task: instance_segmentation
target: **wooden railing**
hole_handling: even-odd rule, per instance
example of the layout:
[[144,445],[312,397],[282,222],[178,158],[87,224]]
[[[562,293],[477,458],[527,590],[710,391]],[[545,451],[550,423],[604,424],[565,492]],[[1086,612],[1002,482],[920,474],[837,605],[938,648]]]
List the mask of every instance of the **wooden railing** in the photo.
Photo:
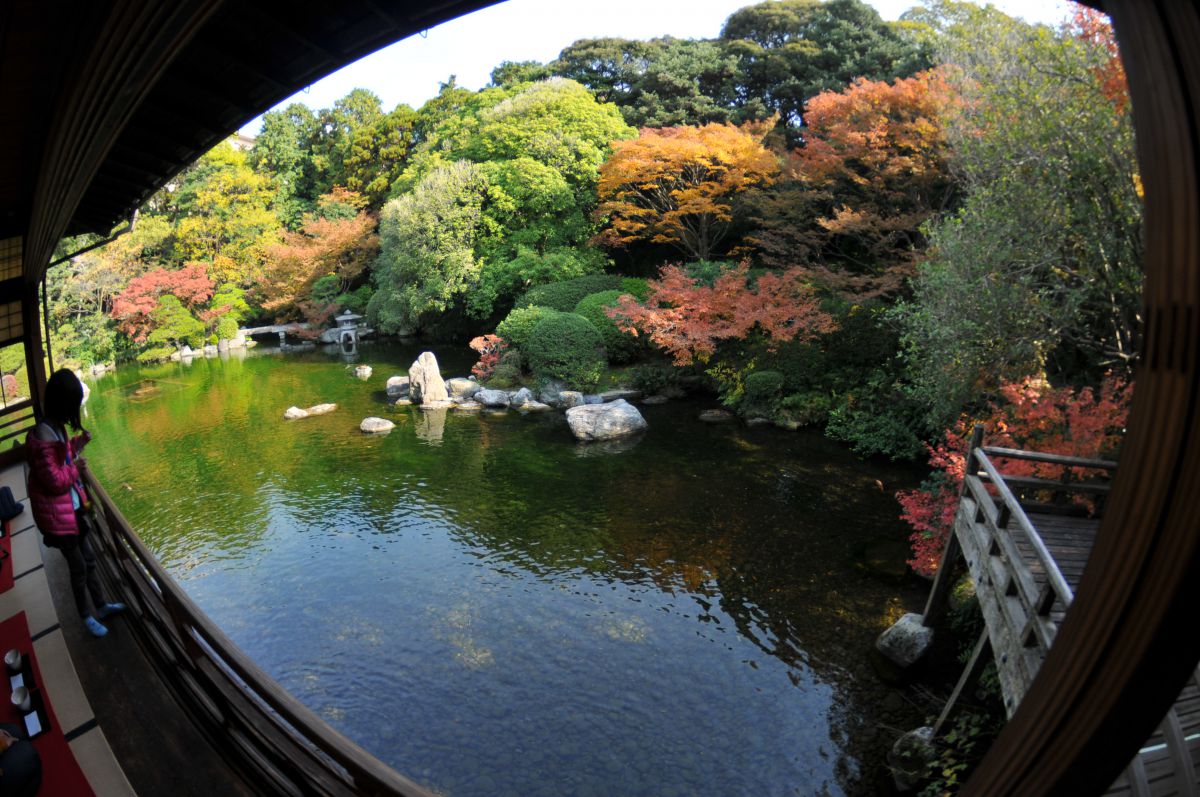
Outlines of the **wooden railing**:
[[407,779],[338,733],[278,684],[228,638],[183,591],[134,532],[97,479],[85,468],[82,474],[97,504],[98,539],[93,541],[102,576],[130,608],[141,645],[195,722],[247,777],[256,789],[266,793],[294,795],[406,795],[432,797],[433,793]]
[[3,406],[0,410],[0,448],[8,449],[11,445],[9,441],[18,438],[26,433],[36,425],[33,404],[29,398]]
[[[1007,709],[1011,715],[1032,682],[1056,635],[1059,621],[1074,600],[1074,592],[1054,556],[1027,513],[1027,507],[1067,514],[1080,507],[1071,500],[1077,495],[1086,495],[1094,502],[1108,492],[1108,484],[1098,480],[1071,481],[1072,474],[1080,471],[1109,474],[1117,468],[1115,462],[975,445],[968,453],[963,495],[955,522],[955,533],[976,583],[976,590],[988,626]],[[1003,474],[997,465],[996,459],[1031,461],[1061,467],[1063,476],[1058,480]],[[1019,492],[1033,497],[1019,500]]]

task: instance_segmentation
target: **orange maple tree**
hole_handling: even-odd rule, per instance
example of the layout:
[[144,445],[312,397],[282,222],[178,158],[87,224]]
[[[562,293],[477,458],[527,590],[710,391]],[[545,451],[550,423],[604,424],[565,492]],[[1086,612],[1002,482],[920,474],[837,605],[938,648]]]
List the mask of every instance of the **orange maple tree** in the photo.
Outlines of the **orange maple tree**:
[[807,102],[805,145],[789,154],[785,175],[790,184],[767,200],[759,219],[762,229],[750,237],[766,264],[779,267],[796,263],[797,254],[809,256],[811,278],[820,285],[859,300],[896,291],[912,270],[924,242],[919,227],[942,207],[952,185],[948,165],[949,147],[940,118],[955,96],[940,71],[933,70],[890,83],[860,79],[841,92],[825,91]]
[[[901,517],[915,530],[910,537],[913,555],[908,564],[918,573],[931,577],[936,571],[953,522],[965,473],[967,444],[976,423],[983,423],[985,445],[1028,450],[1081,458],[1111,458],[1120,447],[1134,385],[1110,374],[1097,389],[1052,388],[1044,379],[1030,377],[1001,387],[1002,403],[993,403],[983,419],[964,416],[947,432],[940,444],[929,448],[931,466],[935,469],[934,477],[920,489],[896,494],[903,510]],[[1056,480],[1062,476],[1063,465],[1014,459],[1002,461],[1002,473]],[[1096,472],[1081,468],[1069,468],[1077,478],[1085,478]]]
[[284,316],[293,314],[311,291],[313,283],[323,276],[334,275],[341,279],[343,291],[361,274],[378,252],[378,237],[375,232],[376,220],[371,214],[356,208],[361,199],[357,194],[339,188],[320,199],[323,211],[335,206],[350,207],[350,217],[322,216],[308,216],[300,231],[285,233],[283,243],[269,248],[264,278],[258,287],[264,308]]
[[778,158],[762,144],[774,120],[768,122],[740,126],[713,123],[700,127],[644,128],[636,139],[613,142],[613,153],[600,169],[598,217],[608,217],[608,227],[598,238],[608,246],[623,246],[640,240],[673,245],[691,258],[705,260],[715,256],[734,219],[734,197],[750,188],[771,183],[779,172]]
[[719,341],[746,337],[755,328],[775,341],[807,341],[837,328],[833,318],[822,311],[801,269],[765,273],[750,281],[748,262],[720,274],[711,286],[690,277],[681,266],[671,265],[663,268],[658,279],[648,281],[649,294],[646,302],[640,305],[632,295],[622,295],[616,305],[605,310],[621,330],[636,335],[647,334],[651,341],[671,354],[678,365],[707,361],[715,352]]

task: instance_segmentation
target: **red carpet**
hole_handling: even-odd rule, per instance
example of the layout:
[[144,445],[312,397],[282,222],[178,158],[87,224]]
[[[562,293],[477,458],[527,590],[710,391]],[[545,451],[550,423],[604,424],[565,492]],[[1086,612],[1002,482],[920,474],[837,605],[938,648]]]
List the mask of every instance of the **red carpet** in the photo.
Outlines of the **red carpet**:
[[[64,737],[64,729],[60,727],[50,702],[45,700],[45,710],[49,718],[49,729],[31,740],[40,757],[43,769],[43,781],[38,797],[94,797],[94,793],[78,765]],[[15,648],[30,656],[35,681],[39,687],[43,684],[24,612],[0,623],[0,659],[7,650]],[[11,691],[6,683],[0,701],[0,722],[16,724],[23,727],[23,720],[20,712],[12,706],[8,697]],[[9,678],[6,671],[4,677]]]

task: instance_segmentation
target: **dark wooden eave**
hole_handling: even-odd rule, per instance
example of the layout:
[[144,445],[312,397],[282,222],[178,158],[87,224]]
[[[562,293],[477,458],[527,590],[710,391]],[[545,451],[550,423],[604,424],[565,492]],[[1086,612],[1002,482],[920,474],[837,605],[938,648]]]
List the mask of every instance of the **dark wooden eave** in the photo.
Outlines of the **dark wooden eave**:
[[11,123],[0,127],[0,237],[25,236],[25,284],[37,283],[58,240],[65,235],[108,232],[188,164],[259,113],[337,69],[395,41],[491,3],[496,0],[443,0],[437,3],[396,0],[339,0],[335,3],[306,0],[110,0],[11,0],[0,5],[0,106]]

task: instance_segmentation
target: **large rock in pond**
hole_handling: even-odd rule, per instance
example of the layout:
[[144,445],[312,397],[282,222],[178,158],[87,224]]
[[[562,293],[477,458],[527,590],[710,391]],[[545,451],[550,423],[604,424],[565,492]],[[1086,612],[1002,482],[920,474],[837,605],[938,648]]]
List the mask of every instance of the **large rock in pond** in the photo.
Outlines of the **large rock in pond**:
[[392,421],[383,418],[375,417],[367,417],[360,424],[360,430],[365,433],[370,434],[375,434],[387,432],[393,429],[395,425]]
[[485,389],[481,389],[473,396],[474,400],[486,407],[492,408],[497,407],[508,407],[510,402],[510,397],[507,392],[499,390]]
[[922,615],[914,613],[907,613],[876,639],[876,648],[884,657],[901,668],[906,668],[914,664],[923,657],[933,643],[933,630],[922,623]]
[[409,370],[410,388],[410,398],[416,403],[444,401],[449,398],[445,383],[441,376],[436,358],[433,353],[428,351],[420,354]]
[[566,412],[567,420],[572,432],[577,439],[586,441],[611,439],[635,433],[648,427],[646,422],[638,410],[623,399],[619,399],[610,403],[592,404],[573,407]]
[[451,397],[470,398],[474,396],[482,387],[474,380],[459,377],[450,379],[445,381],[445,385],[448,392]]
[[560,392],[560,406],[567,409],[583,405],[585,402],[582,392],[565,390]]
[[726,410],[718,409],[709,409],[700,413],[699,420],[709,423],[725,423],[733,421],[737,418],[733,413]]
[[393,399],[407,396],[410,388],[410,379],[406,376],[395,375],[388,378],[386,385],[386,390],[388,397]]
[[519,408],[529,402],[536,401],[533,393],[528,387],[522,387],[510,395],[510,407]]
[[284,414],[285,419],[294,420],[312,416],[326,414],[335,410],[337,407],[336,403],[323,403],[303,409],[293,406],[288,408]]

